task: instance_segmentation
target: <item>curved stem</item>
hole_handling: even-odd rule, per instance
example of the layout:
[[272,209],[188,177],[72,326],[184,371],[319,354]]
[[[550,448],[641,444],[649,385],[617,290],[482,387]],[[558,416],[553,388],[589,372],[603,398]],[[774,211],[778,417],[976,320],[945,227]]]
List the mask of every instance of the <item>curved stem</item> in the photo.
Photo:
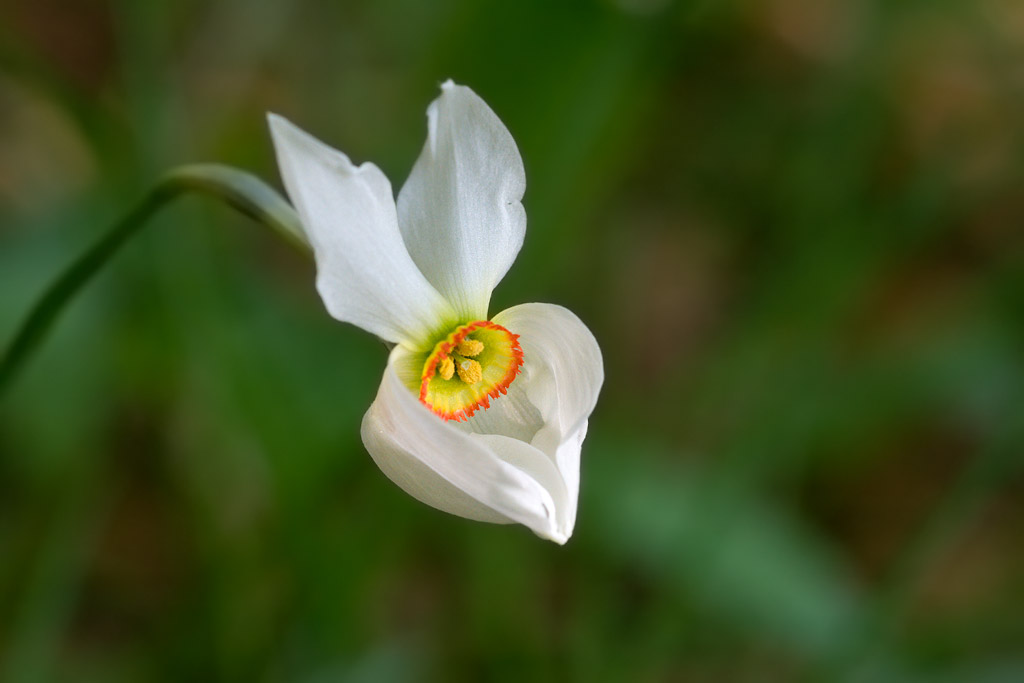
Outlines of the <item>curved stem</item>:
[[274,190],[257,178],[243,171],[219,164],[196,164],[176,168],[164,176],[127,215],[118,222],[98,241],[64,270],[39,299],[23,322],[0,360],[0,397],[10,384],[16,374],[43,340],[62,310],[72,298],[110,259],[124,243],[141,229],[149,218],[170,201],[190,191],[211,195],[224,201],[235,209],[273,229],[294,246],[308,250],[308,245],[296,214],[290,205]]

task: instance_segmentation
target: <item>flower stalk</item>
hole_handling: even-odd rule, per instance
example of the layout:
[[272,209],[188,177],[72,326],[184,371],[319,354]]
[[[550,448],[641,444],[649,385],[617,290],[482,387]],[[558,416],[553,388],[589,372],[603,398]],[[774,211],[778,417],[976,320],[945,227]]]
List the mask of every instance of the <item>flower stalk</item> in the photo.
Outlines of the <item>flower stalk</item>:
[[294,209],[273,188],[249,173],[222,164],[191,164],[172,169],[157,182],[135,207],[57,277],[33,307],[0,358],[0,398],[4,394],[17,374],[45,339],[47,334],[66,305],[117,252],[134,235],[165,205],[182,195],[194,192],[216,198],[274,231],[292,245],[308,253],[309,247]]

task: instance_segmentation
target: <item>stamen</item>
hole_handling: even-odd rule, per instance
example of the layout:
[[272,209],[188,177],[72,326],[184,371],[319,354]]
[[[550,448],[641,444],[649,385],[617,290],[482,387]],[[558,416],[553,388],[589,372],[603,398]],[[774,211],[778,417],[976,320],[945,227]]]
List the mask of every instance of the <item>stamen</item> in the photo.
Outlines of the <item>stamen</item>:
[[458,376],[464,382],[468,384],[474,384],[482,379],[482,370],[481,366],[477,361],[470,359],[465,359],[460,362],[457,367]]
[[437,372],[444,380],[450,380],[453,376],[455,372],[455,366],[453,361],[450,357],[446,357],[440,360]]
[[478,340],[467,338],[459,342],[456,350],[458,354],[468,357],[474,357],[479,355],[484,349],[484,344]]
[[[500,325],[489,321],[474,321],[460,326],[451,331],[447,337],[439,341],[424,360],[418,388],[420,401],[444,420],[467,420],[478,410],[490,408],[491,401],[503,396],[523,366],[523,352],[516,335]],[[459,381],[452,381],[457,374]]]

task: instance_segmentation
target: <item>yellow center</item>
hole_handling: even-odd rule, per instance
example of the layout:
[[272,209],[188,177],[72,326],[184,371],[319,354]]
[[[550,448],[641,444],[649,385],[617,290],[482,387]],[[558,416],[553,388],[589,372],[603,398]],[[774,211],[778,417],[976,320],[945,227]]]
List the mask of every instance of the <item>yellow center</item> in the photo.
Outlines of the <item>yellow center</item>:
[[517,336],[501,326],[489,321],[476,321],[456,328],[444,339],[437,343],[424,362],[419,384],[419,400],[444,419],[466,420],[480,408],[488,408],[491,400],[505,394],[508,387],[520,371],[524,360]]

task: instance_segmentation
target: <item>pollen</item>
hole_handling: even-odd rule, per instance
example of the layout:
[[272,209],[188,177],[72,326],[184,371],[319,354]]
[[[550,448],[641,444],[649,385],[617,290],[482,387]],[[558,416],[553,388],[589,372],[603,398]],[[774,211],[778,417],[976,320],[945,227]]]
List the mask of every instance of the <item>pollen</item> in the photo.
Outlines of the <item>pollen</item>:
[[518,335],[491,321],[476,321],[457,327],[438,343],[429,354],[425,354],[419,385],[419,400],[444,420],[466,420],[478,410],[490,408],[491,400],[500,398],[519,374],[523,364],[523,354]]
[[477,361],[470,359],[464,359],[458,365],[457,371],[460,380],[468,384],[474,384],[482,379],[483,374],[481,365]]
[[455,366],[451,357],[446,357],[441,359],[437,369],[437,374],[445,380],[450,380],[455,373]]
[[456,353],[466,357],[476,357],[483,351],[484,345],[481,341],[474,339],[466,338],[459,342],[456,348]]

